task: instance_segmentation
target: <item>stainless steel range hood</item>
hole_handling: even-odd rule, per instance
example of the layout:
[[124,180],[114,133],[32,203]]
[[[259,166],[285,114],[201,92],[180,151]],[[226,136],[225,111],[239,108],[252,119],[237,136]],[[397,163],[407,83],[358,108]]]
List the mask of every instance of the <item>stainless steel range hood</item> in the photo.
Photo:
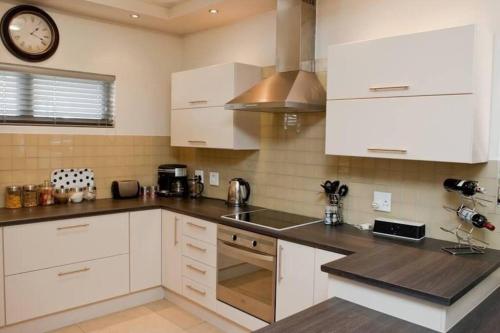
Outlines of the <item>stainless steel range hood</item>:
[[276,64],[277,73],[259,83],[227,103],[225,109],[248,111],[295,113],[297,112],[310,112],[325,111],[326,99],[326,93],[314,72],[316,11],[315,0],[277,0],[277,24],[276,29],[277,33]]

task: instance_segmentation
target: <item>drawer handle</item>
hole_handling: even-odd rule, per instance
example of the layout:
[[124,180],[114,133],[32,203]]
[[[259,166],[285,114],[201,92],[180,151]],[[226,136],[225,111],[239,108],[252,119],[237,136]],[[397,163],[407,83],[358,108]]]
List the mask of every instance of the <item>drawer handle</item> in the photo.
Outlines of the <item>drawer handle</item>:
[[186,223],[190,226],[200,229],[205,230],[208,228],[205,226],[200,225],[190,222]]
[[373,92],[395,91],[398,91],[409,90],[410,86],[408,85],[401,85],[399,86],[386,86],[374,87],[370,87],[369,90]]
[[379,153],[393,153],[406,154],[408,150],[404,149],[398,149],[380,148],[368,148],[366,149],[370,152]]
[[194,144],[205,144],[208,142],[204,140],[188,140],[189,143]]
[[207,295],[206,294],[206,292],[198,289],[190,285],[186,285],[187,288],[203,296]]
[[201,104],[208,103],[208,100],[192,100],[194,101],[189,101],[190,104]]
[[64,276],[74,274],[85,272],[89,271],[91,269],[87,267],[85,267],[85,268],[73,271],[66,272],[62,272],[58,273],[58,276]]
[[178,243],[177,234],[177,230],[178,218],[176,215],[174,218],[174,245],[177,245]]
[[186,264],[187,269],[188,267],[189,269],[204,275],[206,274],[206,270],[203,270],[188,264],[187,266]]
[[283,254],[283,246],[280,245],[279,248],[279,253],[278,255],[279,259],[278,276],[278,280],[280,281],[284,278],[283,271],[283,263],[284,259]]
[[202,252],[206,252],[207,250],[207,249],[199,247],[190,243],[187,243],[187,246],[194,249],[199,251]]
[[89,224],[81,224],[77,225],[73,225],[60,227],[57,227],[57,230],[65,230],[69,229],[84,228],[89,226]]

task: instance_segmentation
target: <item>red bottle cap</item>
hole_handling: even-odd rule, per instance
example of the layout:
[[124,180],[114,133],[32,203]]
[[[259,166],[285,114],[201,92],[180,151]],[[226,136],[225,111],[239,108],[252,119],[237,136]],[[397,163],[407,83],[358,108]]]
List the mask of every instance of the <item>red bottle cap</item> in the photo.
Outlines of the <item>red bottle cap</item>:
[[485,228],[491,231],[494,231],[495,230],[495,226],[494,225],[490,223],[486,223],[484,226]]

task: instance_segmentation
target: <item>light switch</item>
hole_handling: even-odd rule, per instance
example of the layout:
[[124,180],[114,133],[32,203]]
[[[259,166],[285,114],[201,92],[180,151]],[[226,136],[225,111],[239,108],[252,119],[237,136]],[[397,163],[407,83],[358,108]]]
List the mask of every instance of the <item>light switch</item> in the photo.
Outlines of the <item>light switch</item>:
[[204,171],[202,170],[195,170],[194,174],[196,175],[194,176],[200,176],[201,178],[201,183],[204,183]]
[[210,185],[215,186],[219,186],[219,173],[217,172],[209,172],[209,177]]
[[383,192],[379,192],[375,191],[374,193],[372,205],[373,209],[377,211],[390,212],[391,210],[391,199],[392,195],[391,193]]

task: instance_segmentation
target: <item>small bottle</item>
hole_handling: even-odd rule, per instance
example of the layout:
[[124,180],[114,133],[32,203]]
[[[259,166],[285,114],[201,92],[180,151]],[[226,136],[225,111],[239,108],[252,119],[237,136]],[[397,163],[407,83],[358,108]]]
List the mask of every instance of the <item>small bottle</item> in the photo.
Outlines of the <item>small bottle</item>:
[[448,191],[459,192],[466,196],[471,196],[477,193],[484,193],[484,188],[479,186],[477,181],[454,179],[449,178],[445,180],[443,184],[444,188]]
[[465,207],[461,207],[457,212],[457,215],[463,220],[473,225],[478,228],[485,228],[491,231],[495,231],[495,226],[489,222],[488,221],[486,217],[469,208]]

